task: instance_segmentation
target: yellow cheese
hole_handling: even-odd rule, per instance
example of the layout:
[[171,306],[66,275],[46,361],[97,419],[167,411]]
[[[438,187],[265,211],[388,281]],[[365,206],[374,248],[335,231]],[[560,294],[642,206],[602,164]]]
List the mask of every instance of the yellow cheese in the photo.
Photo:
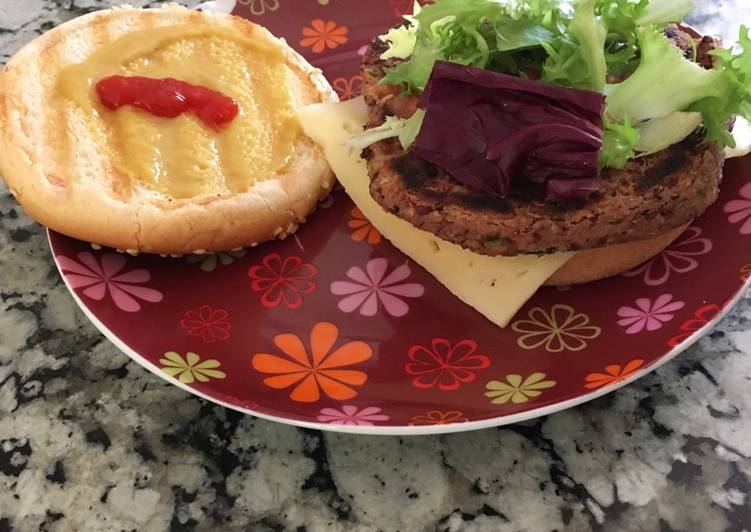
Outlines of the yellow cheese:
[[352,134],[362,131],[362,124],[366,123],[367,111],[362,98],[342,103],[317,104],[303,108],[298,114],[305,134],[322,146],[329,163],[352,200],[382,234],[395,246],[428,271],[462,301],[471,306],[499,326],[505,327],[524,303],[532,296],[549,277],[572,257],[573,252],[542,256],[494,257],[477,254],[420,229],[385,211],[370,197],[366,164],[355,151],[344,144]]

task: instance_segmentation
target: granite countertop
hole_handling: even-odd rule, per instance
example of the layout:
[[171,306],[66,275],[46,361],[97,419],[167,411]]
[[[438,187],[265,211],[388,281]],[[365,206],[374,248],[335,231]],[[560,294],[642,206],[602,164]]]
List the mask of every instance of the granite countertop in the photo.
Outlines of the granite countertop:
[[[193,397],[142,369],[101,336],[76,307],[55,271],[43,229],[30,221],[5,190],[0,192],[0,530],[41,531],[197,530],[306,531],[584,531],[588,530],[731,531],[751,530],[751,297],[747,296],[715,330],[680,357],[632,385],[586,405],[539,420],[498,429],[436,437],[368,437],[321,433],[253,419]],[[0,0],[0,64],[25,42],[62,21],[108,4],[91,0]],[[747,0],[697,1],[700,5],[692,22],[709,31],[723,33],[751,17]]]

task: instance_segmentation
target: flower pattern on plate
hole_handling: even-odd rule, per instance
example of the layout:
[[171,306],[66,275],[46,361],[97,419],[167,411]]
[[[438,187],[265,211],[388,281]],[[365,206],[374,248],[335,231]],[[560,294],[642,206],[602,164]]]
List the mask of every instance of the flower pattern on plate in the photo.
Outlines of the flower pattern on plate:
[[221,365],[220,361],[213,359],[207,359],[202,361],[199,355],[189,351],[184,358],[176,352],[171,351],[164,354],[163,358],[159,361],[162,366],[162,371],[168,375],[177,378],[182,384],[190,384],[196,381],[204,383],[212,379],[224,379],[227,375],[218,369]]
[[344,405],[341,409],[329,408],[322,408],[317,418],[319,422],[331,424],[363,426],[371,426],[378,422],[387,421],[390,416],[383,414],[381,408],[372,406],[361,409],[353,405]]
[[199,337],[204,343],[214,343],[218,340],[227,340],[230,336],[230,330],[229,313],[224,309],[216,309],[209,305],[202,305],[196,310],[190,310],[186,312],[180,320],[180,325],[189,335]]
[[428,0],[388,0],[393,7],[395,16],[402,18],[405,15],[410,15],[414,13],[414,5],[417,4],[422,5],[426,4]]
[[728,202],[724,208],[724,212],[729,214],[728,221],[732,224],[740,224],[740,233],[744,235],[751,235],[751,183],[747,183],[740,189],[739,194],[742,199],[735,199]]
[[672,273],[682,274],[695,270],[699,265],[699,261],[695,258],[710,253],[713,247],[710,239],[701,237],[702,229],[692,225],[669,247],[651,260],[621,275],[628,277],[643,275],[644,283],[649,286],[660,286],[668,281]]
[[445,412],[437,410],[431,410],[425,414],[412,417],[409,423],[410,426],[437,425],[442,425],[468,422],[469,420],[461,411],[453,410]]
[[305,27],[302,32],[304,37],[300,41],[300,45],[307,48],[311,48],[314,53],[318,54],[323,52],[327,49],[333,49],[348,42],[348,37],[349,31],[348,26],[338,25],[332,20],[325,21],[321,19],[313,19],[309,27]]
[[251,288],[257,292],[262,292],[261,303],[264,307],[271,308],[277,307],[281,304],[292,309],[300,308],[303,303],[302,295],[311,294],[316,289],[316,285],[312,280],[318,273],[317,267],[309,263],[304,263],[300,256],[289,256],[282,260],[281,256],[277,253],[273,253],[264,257],[260,265],[253,265],[247,273],[251,280]]
[[99,259],[91,252],[84,251],[77,254],[78,261],[62,256],[57,256],[57,261],[72,289],[82,289],[83,295],[96,301],[102,301],[108,293],[116,306],[121,310],[127,312],[137,312],[142,309],[137,299],[153,303],[162,302],[163,294],[159,291],[142,285],[151,281],[151,274],[145,269],[141,268],[128,271],[123,271],[128,261],[122,254],[104,253]]
[[332,283],[330,288],[333,295],[344,296],[338,303],[338,308],[345,313],[351,313],[358,309],[361,315],[371,317],[377,314],[380,303],[388,314],[395,317],[402,317],[408,313],[410,307],[402,298],[415,298],[420,297],[425,293],[422,285],[418,283],[405,283],[411,273],[410,268],[406,263],[396,268],[387,275],[388,267],[388,261],[383,258],[377,258],[369,261],[364,269],[356,266],[350,268],[347,273],[348,281],[336,281]]
[[562,304],[554,304],[549,313],[539,307],[532,308],[528,313],[528,319],[516,320],[512,325],[512,330],[520,334],[517,340],[519,347],[530,350],[542,347],[548,352],[557,353],[565,350],[572,351],[581,351],[587,347],[587,341],[598,337],[601,333],[601,327],[591,325],[589,316],[582,313],[577,313],[573,307]]
[[349,78],[343,77],[336,78],[332,82],[332,86],[336,91],[342,101],[345,101],[360,96],[362,92],[363,78],[359,75],[355,75]]
[[674,318],[674,312],[684,308],[685,303],[681,301],[674,301],[672,294],[662,294],[653,301],[648,298],[640,298],[636,300],[635,307],[624,306],[618,309],[617,314],[619,318],[618,323],[620,326],[624,327],[627,334],[638,334],[645,330],[650,332],[658,330],[666,323],[670,321]]
[[696,332],[708,324],[720,313],[721,307],[716,304],[709,304],[697,309],[694,313],[694,317],[682,323],[680,327],[681,333],[671,338],[668,342],[669,347],[675,347],[687,339]]
[[220,265],[227,266],[231,264],[237,259],[244,258],[247,252],[245,249],[236,250],[216,253],[206,254],[192,254],[185,256],[188,263],[200,265],[200,269],[208,273],[213,271]]
[[351,218],[348,222],[348,227],[353,230],[351,236],[354,241],[366,241],[373,245],[380,243],[382,238],[380,233],[365,216],[360,209],[355,207],[350,211]]
[[585,388],[592,389],[599,388],[608,385],[612,385],[627,379],[643,366],[645,361],[642,359],[634,359],[623,366],[616,364],[606,366],[604,373],[596,372],[588,374],[585,378]]
[[279,0],[239,0],[240,4],[248,6],[251,14],[255,16],[259,16],[264,14],[267,12],[272,12],[278,10],[280,5]]
[[328,397],[335,400],[349,400],[357,395],[356,387],[362,386],[368,380],[365,371],[350,369],[355,365],[368,360],[373,354],[372,347],[361,341],[348,341],[332,351],[339,335],[339,328],[332,323],[320,322],[313,327],[310,334],[309,350],[299,337],[291,333],[279,334],[274,337],[274,344],[285,356],[263,353],[255,354],[252,358],[252,366],[257,371],[271,376],[264,378],[263,382],[268,386],[275,389],[293,388],[289,396],[292,401],[308,403],[319,401],[322,392]]
[[486,388],[485,396],[491,398],[491,403],[496,404],[505,404],[510,401],[515,404],[523,403],[541,395],[543,390],[554,387],[557,383],[552,380],[546,380],[546,374],[539,372],[535,372],[525,378],[518,374],[507,374],[505,382],[494,380],[487,383]]
[[462,340],[454,344],[443,338],[434,338],[429,348],[422,345],[413,345],[408,352],[409,362],[405,365],[405,369],[408,374],[413,376],[412,385],[423,389],[435,387],[443,391],[450,391],[459,389],[461,385],[474,381],[477,376],[476,372],[489,366],[491,361],[488,356],[476,353],[478,346],[474,340]]

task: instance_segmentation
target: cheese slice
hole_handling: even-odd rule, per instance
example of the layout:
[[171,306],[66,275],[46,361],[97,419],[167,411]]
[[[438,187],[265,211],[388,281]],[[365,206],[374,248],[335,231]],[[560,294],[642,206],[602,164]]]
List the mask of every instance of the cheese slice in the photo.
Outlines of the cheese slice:
[[471,306],[497,325],[505,327],[517,312],[548,278],[572,257],[574,253],[564,253],[542,256],[526,255],[514,257],[494,257],[477,254],[420,229],[384,210],[370,195],[366,164],[356,151],[346,146],[346,141],[354,134],[362,131],[362,125],[367,122],[367,110],[362,98],[340,103],[315,104],[301,109],[299,116],[305,134],[322,146],[329,163],[349,196],[376,228],[396,247],[428,271],[442,284],[462,301]]

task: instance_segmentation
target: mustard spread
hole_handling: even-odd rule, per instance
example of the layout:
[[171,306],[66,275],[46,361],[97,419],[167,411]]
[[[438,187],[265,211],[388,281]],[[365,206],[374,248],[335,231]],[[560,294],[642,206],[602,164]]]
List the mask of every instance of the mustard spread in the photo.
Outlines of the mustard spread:
[[[234,28],[203,25],[199,26],[170,26],[132,32],[100,48],[84,62],[67,67],[62,71],[57,86],[58,94],[82,110],[92,134],[112,163],[114,172],[120,181],[117,188],[129,190],[140,184],[175,199],[244,191],[284,167],[291,156],[294,143],[301,133],[289,87],[290,78],[294,75],[287,64],[282,50],[250,39]],[[99,80],[112,75],[172,78],[218,91],[233,98],[239,106],[239,114],[219,132],[209,128],[195,115],[186,113],[173,118],[158,117],[136,108],[125,107],[113,112],[100,103],[94,87]]]

